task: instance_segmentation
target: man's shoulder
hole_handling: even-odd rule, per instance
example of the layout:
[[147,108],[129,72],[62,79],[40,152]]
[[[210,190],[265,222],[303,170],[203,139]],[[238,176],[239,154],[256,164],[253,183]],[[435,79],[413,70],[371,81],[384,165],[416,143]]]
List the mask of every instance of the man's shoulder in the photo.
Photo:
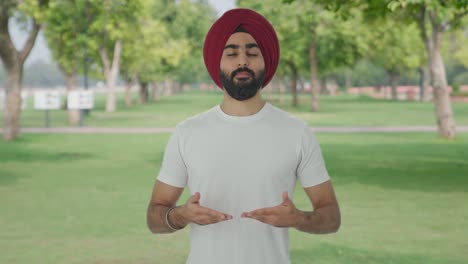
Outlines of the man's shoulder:
[[214,116],[215,116],[215,108],[217,107],[213,107],[205,111],[189,117],[177,124],[176,128],[179,130],[186,131],[192,131],[195,129],[206,127],[206,125],[212,121]]
[[278,107],[271,105],[272,113],[272,117],[276,123],[282,126],[282,127],[294,129],[301,130],[308,128],[308,125],[302,120],[288,112]]

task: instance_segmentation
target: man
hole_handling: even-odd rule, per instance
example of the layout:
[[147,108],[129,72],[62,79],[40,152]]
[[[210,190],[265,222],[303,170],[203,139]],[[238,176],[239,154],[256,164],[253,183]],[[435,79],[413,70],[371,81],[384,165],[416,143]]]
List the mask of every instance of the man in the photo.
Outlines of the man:
[[[207,34],[204,45],[204,60],[211,77],[224,92],[224,98],[220,105],[178,124],[166,147],[162,166],[154,188],[147,215],[148,228],[155,233],[170,233],[190,225],[191,249],[186,263],[192,264],[237,263],[282,263],[290,263],[288,229],[292,227],[305,232],[318,234],[336,232],[340,225],[340,210],[317,141],[306,124],[261,99],[261,88],[267,85],[275,73],[279,59],[279,46],[275,31],[269,22],[259,14],[249,9],[232,9],[217,20]],[[291,200],[298,179],[310,199],[314,211],[299,211]],[[174,207],[186,185],[192,195],[184,204]]]

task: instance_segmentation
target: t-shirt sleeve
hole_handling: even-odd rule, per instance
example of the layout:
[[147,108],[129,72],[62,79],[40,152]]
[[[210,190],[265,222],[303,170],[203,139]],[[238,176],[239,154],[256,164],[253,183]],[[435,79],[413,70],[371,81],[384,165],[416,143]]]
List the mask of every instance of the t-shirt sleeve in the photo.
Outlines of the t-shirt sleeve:
[[184,161],[182,153],[181,135],[179,129],[176,127],[168,142],[166,146],[160,171],[159,172],[158,180],[169,185],[180,188],[184,188],[186,185],[188,176],[187,172],[187,168]]
[[329,175],[325,165],[320,146],[314,135],[312,131],[307,127],[304,131],[302,135],[299,156],[299,163],[297,169],[297,177],[301,184],[303,188],[311,187],[319,184],[329,180]]

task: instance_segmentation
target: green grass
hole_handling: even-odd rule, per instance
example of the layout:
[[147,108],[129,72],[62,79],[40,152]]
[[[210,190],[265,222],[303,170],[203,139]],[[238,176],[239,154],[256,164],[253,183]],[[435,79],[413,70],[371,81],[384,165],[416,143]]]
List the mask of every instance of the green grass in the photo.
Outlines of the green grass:
[[[271,102],[275,105],[306,121],[309,125],[318,126],[362,126],[435,125],[434,105],[430,102],[396,102],[349,95],[331,96],[321,96],[321,111],[317,113],[310,112],[310,94],[301,95],[301,104],[296,108],[291,106],[291,95],[286,95],[284,102],[280,103],[278,94],[274,94]],[[203,111],[207,110],[221,101],[222,95],[219,91],[213,92],[192,91],[172,96],[163,96],[160,102],[154,102],[144,105],[135,105],[129,108],[125,107],[122,93],[118,95],[118,110],[114,113],[108,113],[104,112],[105,98],[103,94],[96,94],[96,106],[91,115],[86,117],[84,122],[85,126],[106,127],[172,127],[186,118]],[[43,111],[37,111],[32,109],[32,99],[30,99],[29,107],[21,113],[21,127],[43,127],[45,115]],[[468,103],[453,103],[454,116],[458,125],[468,125]],[[64,110],[50,111],[51,127],[60,127],[67,126],[67,116]],[[0,119],[0,126],[4,122]]]
[[[146,208],[169,134],[143,135],[37,135],[25,134],[19,141],[7,143],[0,140],[0,263],[184,263],[189,244],[188,229],[169,235],[153,235],[146,228]],[[291,231],[291,254],[293,263],[445,263],[468,263],[468,206],[468,134],[461,134],[453,141],[443,140],[431,133],[374,134],[318,134],[327,164],[335,186],[342,210],[342,227],[337,234],[320,236]],[[309,209],[310,205],[303,191],[298,186],[294,200],[298,208]]]

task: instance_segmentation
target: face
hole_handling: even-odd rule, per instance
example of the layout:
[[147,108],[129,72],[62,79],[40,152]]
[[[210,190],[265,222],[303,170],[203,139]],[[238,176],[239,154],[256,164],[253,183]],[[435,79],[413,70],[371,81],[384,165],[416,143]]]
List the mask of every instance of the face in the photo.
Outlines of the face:
[[264,61],[261,51],[253,37],[250,34],[242,32],[238,32],[231,35],[226,44],[221,58],[220,69],[220,75],[223,86],[229,95],[236,100],[243,101],[251,98],[256,95],[256,94],[263,84],[265,68]]

